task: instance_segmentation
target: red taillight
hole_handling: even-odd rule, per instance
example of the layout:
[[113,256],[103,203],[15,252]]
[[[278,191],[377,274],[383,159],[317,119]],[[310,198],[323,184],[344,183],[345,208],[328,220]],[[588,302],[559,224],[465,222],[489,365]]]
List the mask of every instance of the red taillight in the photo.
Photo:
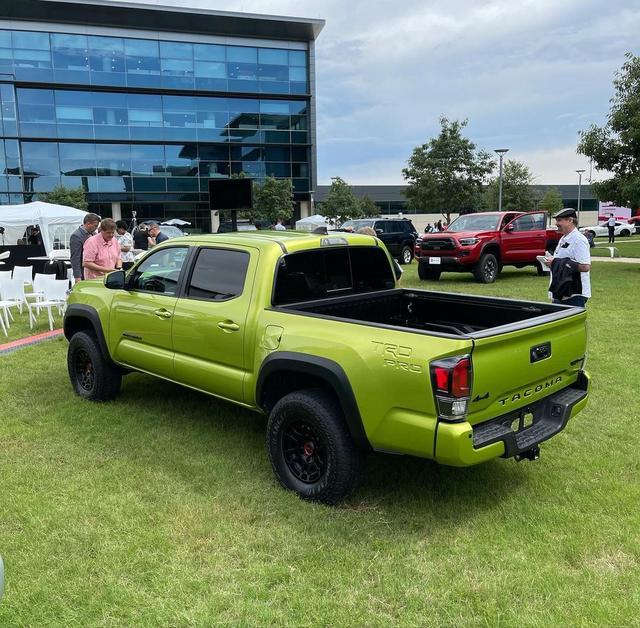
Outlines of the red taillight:
[[442,394],[456,398],[468,397],[470,395],[471,383],[471,360],[469,356],[448,358],[436,361],[431,364],[431,369],[432,383],[435,393]]
[[450,369],[446,367],[436,366],[434,369],[434,375],[435,385],[437,392],[449,393],[449,383]]
[[465,397],[469,395],[470,391],[470,362],[469,358],[463,358],[457,363],[453,369],[453,373],[451,385],[451,394],[455,397]]

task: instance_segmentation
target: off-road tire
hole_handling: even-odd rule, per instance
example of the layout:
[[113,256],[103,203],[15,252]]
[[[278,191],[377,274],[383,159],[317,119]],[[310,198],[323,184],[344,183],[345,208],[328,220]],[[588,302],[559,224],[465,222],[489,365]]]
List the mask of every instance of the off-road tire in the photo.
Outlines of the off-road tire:
[[410,246],[406,245],[402,248],[400,255],[398,259],[399,264],[403,265],[410,264],[412,260],[414,255],[412,250]]
[[474,268],[473,273],[476,281],[487,284],[496,282],[499,272],[499,266],[495,255],[488,253],[483,255],[478,263]]
[[439,280],[442,271],[434,270],[423,263],[419,263],[418,268],[418,275],[421,280]]
[[348,431],[341,409],[332,395],[320,389],[305,389],[287,394],[275,404],[268,418],[266,441],[269,458],[276,477],[283,487],[296,493],[303,499],[333,505],[349,496],[357,485],[362,473],[364,454],[355,445]]
[[122,376],[122,371],[106,359],[102,352],[94,333],[82,331],[73,335],[69,344],[67,356],[67,364],[69,376],[75,393],[85,399],[96,401],[106,401],[114,399],[120,391]]

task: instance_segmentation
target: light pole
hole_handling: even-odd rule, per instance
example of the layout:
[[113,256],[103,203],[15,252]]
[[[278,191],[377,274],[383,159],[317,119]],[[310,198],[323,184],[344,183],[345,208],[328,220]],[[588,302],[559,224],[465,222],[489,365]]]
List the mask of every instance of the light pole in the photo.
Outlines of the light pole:
[[583,169],[579,169],[575,171],[577,172],[579,176],[578,190],[577,211],[577,218],[578,226],[580,223],[581,198],[581,182],[582,174],[586,171]]
[[506,148],[498,149],[493,150],[499,155],[499,192],[498,207],[498,211],[502,211],[502,199],[503,177],[503,155],[510,150]]

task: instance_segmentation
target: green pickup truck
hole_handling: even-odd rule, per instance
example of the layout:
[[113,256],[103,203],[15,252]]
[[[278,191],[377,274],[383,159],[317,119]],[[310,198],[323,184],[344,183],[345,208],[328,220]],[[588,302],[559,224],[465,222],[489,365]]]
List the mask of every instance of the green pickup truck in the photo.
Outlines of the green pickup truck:
[[586,313],[582,308],[403,288],[398,286],[395,265],[379,239],[359,234],[318,235],[290,232],[253,232],[175,238],[149,251],[127,274],[117,270],[101,280],[84,281],[73,287],[63,324],[68,346],[68,371],[76,394],[95,401],[115,399],[124,374],[133,370],[148,373],[268,415],[267,452],[280,484],[306,499],[334,504],[352,492],[361,476],[366,453],[371,450],[426,457],[446,465],[469,466],[499,457],[538,458],[539,444],[559,432],[586,404],[590,377],[583,371],[586,355]]

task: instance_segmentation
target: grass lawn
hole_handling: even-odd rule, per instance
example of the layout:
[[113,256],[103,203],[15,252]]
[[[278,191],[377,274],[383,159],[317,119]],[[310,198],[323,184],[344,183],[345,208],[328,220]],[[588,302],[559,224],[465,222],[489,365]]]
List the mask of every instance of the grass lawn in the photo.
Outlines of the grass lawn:
[[[613,263],[592,268],[593,298],[589,306],[589,362],[594,385],[588,406],[561,434],[542,446],[542,458],[534,463],[499,460],[470,469],[447,468],[416,458],[372,454],[365,483],[344,506],[333,508],[305,503],[277,487],[264,450],[264,417],[137,373],[125,378],[122,395],[114,402],[97,406],[73,396],[65,370],[66,340],[58,339],[0,357],[0,394],[3,410],[0,422],[0,551],[6,564],[6,592],[0,607],[0,626],[75,626],[304,625],[561,626],[638,625],[640,606],[640,411],[634,322],[640,307],[637,266]],[[406,270],[402,284],[444,290],[546,300],[546,281],[530,269],[506,270],[495,285],[478,285],[467,275],[445,274],[439,283],[417,281],[415,262]]]
[[[640,234],[637,235],[633,235],[627,238],[617,237],[614,245],[618,250],[621,257],[640,257]],[[591,249],[591,256],[610,256],[610,250],[604,247],[612,246],[607,243],[607,237],[603,238],[596,238],[596,247]]]

